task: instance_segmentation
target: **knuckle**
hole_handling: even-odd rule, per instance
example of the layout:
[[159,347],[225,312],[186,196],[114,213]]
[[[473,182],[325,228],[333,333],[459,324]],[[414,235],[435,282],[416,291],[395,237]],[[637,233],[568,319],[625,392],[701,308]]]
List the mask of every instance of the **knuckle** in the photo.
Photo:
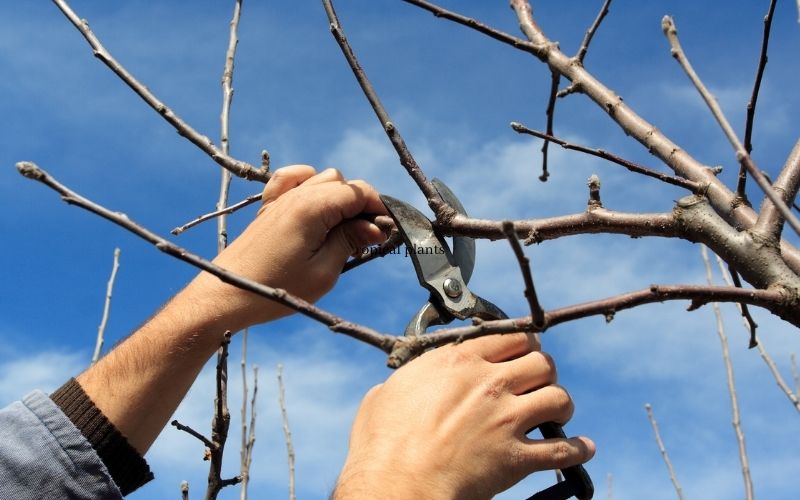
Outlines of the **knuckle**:
[[554,382],[557,380],[557,370],[555,362],[552,356],[545,352],[540,352],[540,354],[546,367],[546,374],[551,381]]
[[483,383],[483,390],[485,395],[493,399],[496,399],[503,395],[508,389],[510,385],[510,380],[506,377],[502,375],[490,375]]
[[553,385],[554,390],[553,393],[553,405],[557,412],[559,417],[557,420],[561,423],[565,423],[570,420],[574,412],[574,404],[568,392],[561,386],[557,385]]
[[566,440],[560,440],[553,443],[552,452],[551,450],[553,461],[560,466],[565,467],[576,463],[576,451],[572,445]]

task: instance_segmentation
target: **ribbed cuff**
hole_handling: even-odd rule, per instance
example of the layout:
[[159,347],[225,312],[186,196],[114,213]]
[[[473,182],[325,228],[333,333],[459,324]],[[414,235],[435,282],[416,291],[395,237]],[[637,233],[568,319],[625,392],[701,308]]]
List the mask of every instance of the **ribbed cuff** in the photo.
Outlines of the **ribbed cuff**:
[[123,495],[129,494],[154,478],[146,461],[129,443],[119,431],[95,405],[73,377],[49,396],[81,432],[95,450]]

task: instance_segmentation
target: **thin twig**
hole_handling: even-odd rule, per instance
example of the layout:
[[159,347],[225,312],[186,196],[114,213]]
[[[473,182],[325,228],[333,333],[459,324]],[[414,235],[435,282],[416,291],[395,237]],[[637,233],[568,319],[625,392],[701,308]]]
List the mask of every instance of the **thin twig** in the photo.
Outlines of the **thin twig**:
[[[773,191],[778,192],[785,203],[790,204],[796,209],[798,209],[795,199],[800,188],[800,140],[798,140],[784,163],[778,176],[772,186]],[[774,204],[768,202],[768,200],[764,200],[760,208],[759,220],[755,228],[761,227],[766,228],[774,227],[781,228],[780,215]],[[768,175],[764,174],[767,182],[771,182]],[[776,237],[781,235],[777,232]]]
[[251,465],[252,461],[252,452],[254,447],[255,439],[256,408],[255,406],[258,387],[257,382],[258,366],[253,366],[253,389],[252,398],[250,402],[250,425],[247,425],[248,391],[246,365],[247,347],[247,340],[249,329],[243,330],[241,369],[243,391],[241,413],[241,437],[240,460],[240,477],[242,478],[240,494],[240,500],[247,500],[248,494],[247,488],[249,483]]
[[439,219],[449,219],[456,211],[446,203],[433,185],[427,178],[409,150],[399,131],[382,104],[374,88],[368,79],[347,40],[334,9],[331,0],[323,0],[323,4],[330,23],[330,30],[341,50],[363,92],[373,109],[396,152],[401,163],[425,197],[430,207]]
[[519,264],[525,286],[524,294],[528,302],[534,327],[538,329],[542,329],[546,328],[544,311],[539,303],[534,284],[530,267],[530,262],[523,250],[518,240],[513,222],[509,221],[504,221],[503,225],[504,231]]
[[[746,500],[752,500],[754,495],[744,435],[741,425],[741,421],[732,363],[730,358],[729,347],[719,303],[713,301],[712,306],[716,319],[717,333],[720,341],[724,365],[725,366],[727,386],[731,402],[732,422],[737,442],[744,484]],[[706,276],[709,286],[713,286],[713,275],[706,245],[700,244],[701,252],[706,272]]]
[[249,465],[247,461],[247,404],[249,392],[247,382],[246,358],[247,356],[247,341],[249,330],[250,329],[246,328],[242,333],[242,355],[240,365],[242,380],[242,389],[241,424],[240,463],[240,477],[242,478],[240,494],[240,500],[247,500],[247,488],[249,481]]
[[537,56],[540,54],[542,48],[530,42],[499,30],[491,27],[472,18],[450,11],[439,6],[423,0],[402,0],[413,5],[414,5],[430,12],[436,17],[446,19],[471,28],[505,44]]
[[590,43],[594,35],[605,17],[608,13],[611,0],[605,0],[597,16],[591,26],[586,32],[579,49],[575,57],[582,64],[586,55]]
[[795,386],[795,395],[800,398],[800,372],[798,369],[796,355],[795,353],[791,353],[790,358],[790,364],[794,382]]
[[[778,211],[799,236],[800,234],[800,222],[781,198],[772,188],[741,143],[718,104],[715,97],[709,92],[692,67],[680,45],[677,35],[677,29],[671,17],[665,16],[662,20],[662,28],[671,46],[671,54],[679,63],[695,86],[735,150],[737,159],[755,180],[761,189]],[[769,227],[764,228],[774,234],[779,234],[781,224],[776,220],[770,222]],[[756,226],[763,225],[763,212],[758,218]]]
[[[762,339],[755,338],[754,321],[749,315],[749,312],[745,314],[746,308],[741,304],[737,304],[742,316],[743,326],[751,333],[751,341],[756,340],[756,348],[758,349],[760,356],[767,366],[781,391],[785,394],[797,411],[800,412],[800,394],[795,394],[784,380],[776,364],[767,351]],[[723,260],[717,255],[716,257],[721,276],[724,282],[729,286],[734,286],[733,274],[730,272],[730,268],[726,266]]]
[[221,472],[225,446],[227,439],[230,421],[230,414],[227,402],[227,367],[228,351],[232,332],[226,331],[221,345],[218,352],[216,370],[216,394],[214,403],[215,411],[212,420],[212,441],[216,446],[210,450],[210,464],[208,478],[208,487],[206,493],[206,500],[215,500],[223,487],[238,484],[241,480],[240,476],[228,479],[222,479]]
[[140,82],[119,63],[102,44],[89,27],[89,22],[79,17],[71,8],[65,0],[52,0],[68,19],[80,32],[92,48],[94,55],[99,59],[151,107],[163,117],[179,134],[187,139],[208,155],[216,163],[240,177],[250,180],[256,180],[266,183],[271,175],[267,172],[256,168],[248,163],[232,158],[214,145],[210,138],[201,134],[180,118],[176,113],[160,100],[144,85]]
[[669,184],[685,188],[696,194],[700,194],[706,190],[707,186],[700,183],[679,177],[666,174],[657,171],[640,165],[603,150],[599,149],[594,149],[571,143],[557,137],[535,130],[529,128],[517,122],[511,122],[511,127],[515,132],[531,135],[538,138],[555,143],[565,149],[578,151],[607,160],[622,166],[631,171],[655,178]]
[[613,500],[613,477],[611,473],[607,473],[607,500]]
[[[754,348],[758,343],[756,332],[758,326],[751,314],[747,305],[745,304],[739,304],[739,309],[746,326],[750,333],[749,348]],[[743,287],[739,274],[731,265],[728,266],[728,271],[730,275],[730,281],[726,280],[727,284],[730,286]],[[722,259],[717,255],[715,255],[722,270]],[[723,278],[727,278],[727,274],[723,272]]]
[[657,445],[668,470],[669,476],[677,495],[680,500],[684,499],[683,493],[670,460],[663,442],[661,438],[658,426],[653,413],[652,407],[648,402],[645,407],[650,423],[653,429]]
[[16,167],[23,176],[42,183],[60,194],[65,203],[73,204],[98,215],[124,228],[154,245],[157,249],[207,272],[219,278],[224,282],[277,302],[326,325],[333,331],[357,338],[386,352],[390,352],[396,340],[393,336],[380,333],[365,326],[349,322],[281,289],[270,287],[230,272],[203,258],[193,254],[134,222],[124,214],[111,211],[81,196],[60,183],[46,172],[31,162],[19,162]]
[[[230,109],[234,91],[232,87],[235,55],[238,42],[238,28],[241,12],[242,0],[236,0],[232,20],[230,21],[229,40],[221,82],[223,97],[222,109],[220,116],[220,143],[223,154],[228,155],[230,150],[229,133],[229,125]],[[222,169],[221,174],[219,198],[216,207],[218,211],[223,210],[228,205],[228,197],[231,178],[231,174],[228,170]],[[227,245],[228,240],[227,229],[227,220],[226,213],[221,213],[217,220],[218,253],[222,251]]]
[[107,285],[103,311],[101,321],[99,325],[98,330],[95,347],[91,361],[92,366],[99,360],[104,342],[105,331],[109,315],[114,284],[119,266],[120,248],[115,248],[113,255],[113,261],[111,273]]
[[217,446],[209,439],[191,427],[187,425],[182,424],[177,420],[173,420],[170,424],[180,431],[183,431],[201,441],[206,447],[210,451]]
[[[548,137],[553,135],[553,127],[556,97],[558,93],[558,89],[560,82],[560,74],[555,71],[551,71],[551,84],[546,111],[546,128]],[[539,181],[546,182],[549,176],[548,165],[548,160],[549,140],[544,139],[541,150],[542,154],[542,172],[539,177]]]
[[182,500],[189,500],[189,485],[188,481],[182,481],[180,487]]
[[289,500],[295,500],[295,455],[289,423],[285,398],[285,389],[283,381],[283,364],[277,364],[277,378],[279,394],[279,404],[281,412],[284,433],[287,452],[287,457],[289,472]]
[[263,193],[256,193],[234,204],[219,210],[202,215],[191,221],[181,226],[175,228],[171,230],[171,234],[178,235],[182,233],[188,229],[206,221],[215,218],[220,217],[226,214],[230,214],[240,209],[260,201]]
[[[771,0],[767,13],[763,20],[764,24],[763,35],[756,75],[750,99],[746,108],[746,120],[744,138],[744,147],[749,155],[752,151],[752,134],[756,105],[764,72],[768,59],[768,45],[772,20],[777,0]],[[736,194],[744,200],[746,200],[746,168],[741,164],[738,179]]]

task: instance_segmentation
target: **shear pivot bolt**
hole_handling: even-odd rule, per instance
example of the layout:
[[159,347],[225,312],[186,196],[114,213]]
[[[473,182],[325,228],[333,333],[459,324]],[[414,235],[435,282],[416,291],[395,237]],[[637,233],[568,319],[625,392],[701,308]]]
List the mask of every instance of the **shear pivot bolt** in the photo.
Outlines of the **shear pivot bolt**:
[[447,278],[443,284],[443,288],[447,296],[454,298],[461,296],[462,290],[461,285],[459,281],[451,278]]

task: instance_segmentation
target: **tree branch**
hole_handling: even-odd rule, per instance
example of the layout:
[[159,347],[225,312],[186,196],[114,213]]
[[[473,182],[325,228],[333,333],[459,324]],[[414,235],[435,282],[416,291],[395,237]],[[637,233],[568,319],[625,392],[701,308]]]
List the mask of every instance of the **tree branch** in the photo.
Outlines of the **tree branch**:
[[80,18],[71,8],[65,0],[53,0],[56,5],[74,26],[79,30],[91,47],[95,56],[99,59],[151,107],[163,117],[179,134],[187,139],[200,149],[219,165],[237,176],[250,180],[255,180],[266,183],[271,175],[267,171],[260,170],[245,162],[232,158],[215,146],[211,140],[198,132],[182,119],[130,73],[110,54],[91,30],[88,21]]
[[263,193],[256,193],[234,204],[219,210],[202,215],[183,225],[175,228],[171,230],[171,234],[178,235],[195,226],[208,220],[219,217],[225,214],[230,214],[240,209],[260,201]]
[[[745,305],[741,304],[737,304],[740,311],[745,329],[750,332],[751,338],[751,347],[755,347],[758,349],[760,356],[769,369],[778,386],[787,397],[799,413],[800,411],[800,394],[795,394],[790,388],[781,375],[775,363],[764,346],[762,339],[757,339],[755,333],[755,323],[747,310]],[[733,286],[735,282],[732,278],[735,274],[729,272],[721,258],[716,256],[717,261],[723,281],[729,286]]]
[[590,44],[594,35],[605,17],[608,13],[611,0],[605,0],[597,16],[592,24],[586,32],[579,49],[575,57],[582,65]]
[[330,30],[341,50],[364,94],[368,100],[399,157],[400,162],[417,185],[423,194],[438,220],[447,220],[455,214],[455,210],[447,205],[433,185],[427,178],[408,149],[399,131],[383,106],[374,88],[370,82],[350,46],[342,29],[332,4],[331,0],[323,0],[323,4],[330,23]]
[[[705,286],[681,284],[679,285],[652,285],[648,288],[588,302],[560,308],[545,312],[545,324],[548,330],[559,324],[582,318],[598,315],[606,317],[613,316],[616,312],[651,303],[678,300],[691,300],[688,310],[694,310],[710,302],[743,302],[767,308],[782,304],[784,297],[780,291],[774,290],[743,289],[732,287]],[[541,332],[533,324],[532,318],[528,316],[501,320],[486,321],[476,320],[472,326],[463,326],[439,330],[422,336],[397,338],[388,360],[388,366],[397,368],[428,349],[493,334],[504,334],[518,332]],[[800,322],[797,318],[794,324]]]
[[[230,23],[229,40],[221,82],[223,94],[223,100],[220,118],[220,137],[221,149],[224,154],[228,156],[230,147],[229,138],[229,125],[230,109],[234,91],[232,86],[235,55],[238,42],[238,28],[241,12],[242,0],[236,0],[232,19]],[[216,207],[218,212],[227,207],[231,175],[228,170],[222,169],[221,174],[219,198]],[[217,221],[218,252],[222,252],[227,245],[228,240],[227,227],[227,218],[225,213],[221,213]]]
[[790,360],[791,370],[795,386],[795,394],[800,398],[800,371],[798,371],[797,364],[796,356],[793,352],[790,356]]
[[120,248],[115,248],[113,255],[113,261],[111,273],[107,285],[103,311],[101,321],[98,330],[95,347],[91,361],[92,366],[99,360],[104,342],[104,336],[110,310],[113,290],[115,280],[119,266]]
[[232,332],[226,331],[220,348],[218,352],[216,368],[216,394],[214,403],[215,411],[212,421],[212,441],[215,445],[210,451],[210,462],[206,500],[216,500],[220,490],[224,487],[237,484],[242,480],[240,476],[229,479],[222,479],[221,472],[225,446],[227,439],[230,421],[230,414],[227,402],[227,368],[228,350]]
[[531,135],[538,138],[555,143],[565,149],[572,150],[584,153],[607,160],[622,166],[631,171],[655,178],[669,184],[682,187],[696,194],[703,194],[707,189],[709,184],[703,184],[679,177],[668,175],[640,165],[615,155],[604,150],[594,149],[571,143],[547,133],[540,132],[529,128],[524,125],[517,122],[511,122],[511,126],[513,130],[519,133]]
[[545,314],[538,300],[533,281],[529,260],[525,255],[517,237],[513,222],[509,221],[503,221],[503,229],[519,264],[525,286],[524,294],[528,302],[534,327],[538,329],[545,329]]
[[529,53],[538,57],[541,50],[541,48],[527,41],[491,27],[472,18],[453,12],[431,3],[423,0],[402,0],[408,3],[414,5],[428,11],[438,18],[446,19],[468,27],[480,32],[494,39],[518,49]]
[[182,424],[177,420],[172,420],[171,425],[175,427],[180,431],[185,432],[199,440],[204,444],[209,451],[216,446],[213,442],[200,433],[189,426]]
[[[554,116],[556,97],[558,93],[558,89],[560,82],[560,74],[555,71],[551,71],[551,84],[546,111],[546,128],[548,137],[553,135],[553,128]],[[546,182],[549,176],[548,167],[548,161],[549,139],[544,139],[541,150],[542,154],[542,172],[539,177],[539,181]]]
[[657,423],[654,417],[651,404],[647,403],[645,407],[650,423],[653,429],[657,445],[668,470],[670,478],[677,495],[680,500],[684,499],[683,493],[670,460],[663,442],[661,438]]
[[[662,28],[670,44],[672,56],[677,60],[699,92],[736,152],[737,159],[740,163],[750,174],[775,207],[799,236],[800,234],[800,221],[794,215],[786,204],[773,190],[769,183],[744,148],[718,104],[715,98],[707,89],[693,69],[681,47],[677,35],[677,29],[671,17],[665,16],[662,20]],[[778,236],[780,232],[780,223],[766,228],[773,235]],[[757,218],[756,227],[766,225],[762,221],[763,213]]]
[[253,367],[254,382],[252,400],[250,406],[250,423],[248,432],[247,408],[248,398],[248,392],[246,362],[247,356],[247,341],[249,330],[247,327],[242,334],[242,356],[240,364],[243,390],[241,412],[240,476],[242,478],[240,494],[240,500],[247,500],[249,479],[250,477],[250,468],[252,460],[252,452],[255,440],[255,418],[256,414],[255,405],[257,390],[257,367]]
[[[713,301],[712,306],[716,320],[717,332],[720,342],[725,369],[727,386],[731,402],[732,422],[737,442],[741,467],[744,482],[745,500],[753,500],[753,488],[744,435],[741,425],[741,420],[735,383],[733,368],[730,358],[729,347],[721,313],[719,303]],[[706,272],[707,281],[710,287],[714,285],[712,270],[707,250],[705,245],[701,245],[701,252]]]
[[189,500],[189,483],[186,481],[182,481],[180,487],[182,500]]
[[[795,198],[800,187],[800,139],[795,144],[786,161],[778,177],[772,186],[772,190],[778,194],[787,205],[792,205]],[[759,220],[756,225],[756,228],[765,231],[778,231],[774,234],[779,238],[782,225],[782,220],[781,215],[775,205],[765,199],[761,206]]]
[[283,381],[283,365],[277,364],[277,376],[279,400],[279,405],[281,413],[283,429],[287,451],[287,459],[289,471],[289,475],[288,496],[289,500],[295,500],[295,454],[288,419],[285,397],[285,389]]
[[32,162],[19,162],[16,167],[23,176],[38,181],[59,193],[66,203],[73,204],[98,215],[124,228],[154,245],[157,249],[207,272],[219,278],[224,282],[279,303],[327,326],[330,330],[347,335],[374,346],[386,352],[390,352],[396,340],[393,336],[380,333],[367,327],[349,322],[283,290],[270,287],[230,272],[205,259],[189,252],[135,223],[124,214],[111,211],[79,195],[60,183]]
[[[777,0],[771,0],[766,16],[764,18],[764,26],[763,35],[756,75],[750,99],[746,108],[746,118],[744,138],[744,147],[749,155],[752,151],[752,142],[751,142],[755,111],[756,106],[764,71],[768,60],[768,46],[772,20]],[[746,170],[744,165],[740,165],[736,194],[746,201]]]

